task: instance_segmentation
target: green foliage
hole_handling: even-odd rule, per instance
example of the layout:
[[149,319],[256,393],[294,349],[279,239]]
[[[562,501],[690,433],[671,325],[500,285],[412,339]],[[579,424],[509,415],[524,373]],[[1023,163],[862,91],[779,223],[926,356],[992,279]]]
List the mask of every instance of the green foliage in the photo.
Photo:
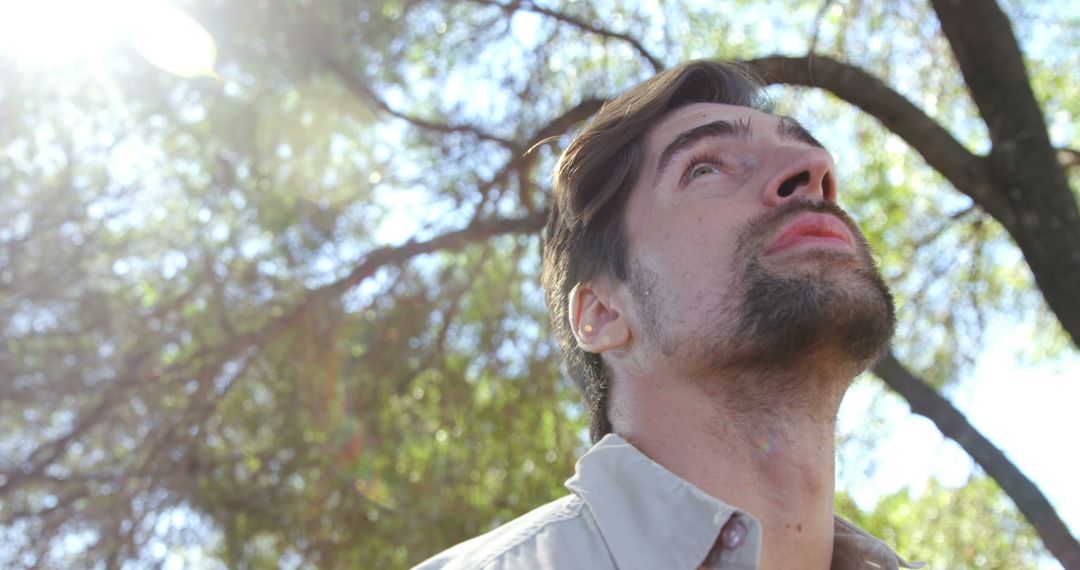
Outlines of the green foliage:
[[[478,357],[468,344],[454,341],[473,327],[478,337],[495,343],[520,340],[501,319],[515,320],[521,307],[486,278],[499,276],[499,270],[458,276],[464,283],[447,278],[481,262],[499,266],[500,260],[468,255],[447,257],[440,287],[459,290],[460,297],[448,301],[438,297],[439,290],[416,276],[404,275],[379,295],[384,299],[343,318],[340,305],[320,310],[259,357],[258,370],[218,400],[220,417],[232,419],[211,424],[192,456],[199,462],[197,488],[191,506],[221,521],[225,531],[224,559],[233,565],[259,558],[251,539],[271,553],[296,552],[321,567],[400,567],[429,553],[431,542],[450,544],[487,530],[494,522],[516,516],[521,505],[540,504],[561,495],[561,480],[569,476],[580,446],[575,434],[582,428],[578,415],[531,405],[531,401],[567,401],[570,397],[554,372],[557,364],[544,338],[520,339],[529,345],[522,362],[510,363]],[[445,314],[456,310],[458,316],[446,331]],[[484,327],[497,327],[504,332],[483,334]]]
[[848,494],[838,493],[836,499],[836,512],[887,543],[908,560],[926,562],[928,568],[987,568],[1010,569],[1035,568],[1038,539],[1030,525],[1019,516],[1012,504],[991,479],[984,477],[974,477],[958,488],[948,488],[935,479],[931,479],[921,494],[916,495],[908,488],[884,497],[868,512],[861,511]]

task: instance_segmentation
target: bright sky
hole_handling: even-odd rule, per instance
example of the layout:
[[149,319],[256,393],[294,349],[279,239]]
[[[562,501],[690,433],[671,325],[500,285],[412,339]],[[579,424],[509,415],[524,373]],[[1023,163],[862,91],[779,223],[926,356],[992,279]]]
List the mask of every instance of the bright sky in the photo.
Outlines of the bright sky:
[[[1029,367],[1017,364],[1011,356],[1021,351],[1026,339],[1015,335],[1005,326],[992,331],[974,370],[947,396],[969,421],[1007,455],[1045,494],[1075,535],[1080,526],[1080,489],[1076,484],[1076,474],[1080,464],[1076,451],[1075,436],[1080,433],[1080,415],[1074,410],[1080,398],[1080,355],[1074,353],[1056,365]],[[881,404],[891,432],[879,443],[875,457],[878,467],[869,481],[851,472],[841,486],[848,488],[861,507],[871,508],[878,497],[908,486],[916,490],[922,489],[930,477],[936,477],[947,485],[962,485],[972,470],[974,463],[958,445],[944,438],[930,420],[911,414],[906,402],[896,395],[890,395]],[[841,408],[839,430],[842,435],[866,428],[867,406],[880,391],[880,382],[857,382]],[[1053,568],[1059,565],[1054,561],[1044,560],[1040,567]]]

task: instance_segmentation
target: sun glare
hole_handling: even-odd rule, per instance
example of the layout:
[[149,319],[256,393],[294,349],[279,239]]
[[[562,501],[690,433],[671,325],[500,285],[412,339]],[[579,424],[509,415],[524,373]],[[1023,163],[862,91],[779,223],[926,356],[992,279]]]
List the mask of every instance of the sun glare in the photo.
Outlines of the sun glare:
[[134,45],[140,54],[151,63],[171,73],[185,77],[216,76],[213,70],[216,57],[216,47],[212,38],[200,24],[165,0],[0,0],[0,58],[10,58],[26,66],[47,68],[67,63],[100,58],[127,45]]

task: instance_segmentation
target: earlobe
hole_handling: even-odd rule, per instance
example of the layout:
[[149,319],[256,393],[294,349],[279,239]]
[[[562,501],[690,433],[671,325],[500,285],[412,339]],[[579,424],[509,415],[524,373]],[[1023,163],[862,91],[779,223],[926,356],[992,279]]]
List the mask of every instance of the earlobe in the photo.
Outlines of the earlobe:
[[602,290],[596,282],[577,284],[571,292],[569,300],[569,318],[573,332],[578,344],[583,350],[597,354],[625,346],[630,341],[630,331],[625,317],[618,308],[609,291]]

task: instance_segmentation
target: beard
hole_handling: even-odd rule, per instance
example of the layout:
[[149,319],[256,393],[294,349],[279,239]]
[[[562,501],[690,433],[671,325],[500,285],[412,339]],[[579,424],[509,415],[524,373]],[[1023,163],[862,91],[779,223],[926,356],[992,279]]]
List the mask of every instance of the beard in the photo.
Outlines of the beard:
[[[832,202],[794,200],[747,222],[739,231],[735,257],[730,268],[731,280],[726,293],[707,313],[705,329],[681,335],[667,326],[657,276],[632,259],[628,287],[640,310],[645,336],[680,368],[693,375],[711,376],[753,371],[775,377],[818,373],[845,378],[844,389],[853,377],[870,366],[886,349],[895,329],[894,301],[872,258],[865,237],[850,216]],[[776,264],[762,255],[769,237],[790,219],[806,211],[833,215],[847,224],[855,241],[855,253],[815,248],[798,254],[798,260],[782,259]]]

